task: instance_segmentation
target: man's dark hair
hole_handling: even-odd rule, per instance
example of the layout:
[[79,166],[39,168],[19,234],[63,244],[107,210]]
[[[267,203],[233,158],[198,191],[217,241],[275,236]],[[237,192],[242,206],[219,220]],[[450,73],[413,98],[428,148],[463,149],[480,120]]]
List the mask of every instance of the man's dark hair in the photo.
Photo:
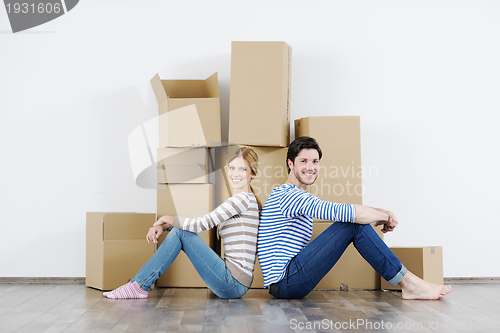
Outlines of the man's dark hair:
[[294,164],[295,159],[302,149],[313,149],[317,150],[319,155],[319,159],[323,158],[322,157],[322,152],[317,142],[314,138],[305,136],[301,136],[293,141],[288,148],[286,164],[288,173],[291,171],[288,165],[288,160],[291,160]]

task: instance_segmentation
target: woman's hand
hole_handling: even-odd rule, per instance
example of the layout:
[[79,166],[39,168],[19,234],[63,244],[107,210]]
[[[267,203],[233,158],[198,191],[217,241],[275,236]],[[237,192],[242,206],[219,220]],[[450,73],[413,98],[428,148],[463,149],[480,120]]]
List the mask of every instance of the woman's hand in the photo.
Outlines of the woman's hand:
[[166,215],[162,216],[152,225],[155,226],[171,225],[173,224],[174,216]]
[[149,244],[151,240],[153,243],[157,243],[158,241],[158,237],[162,234],[163,230],[163,227],[159,225],[157,225],[150,228],[146,237],[146,241],[147,240]]

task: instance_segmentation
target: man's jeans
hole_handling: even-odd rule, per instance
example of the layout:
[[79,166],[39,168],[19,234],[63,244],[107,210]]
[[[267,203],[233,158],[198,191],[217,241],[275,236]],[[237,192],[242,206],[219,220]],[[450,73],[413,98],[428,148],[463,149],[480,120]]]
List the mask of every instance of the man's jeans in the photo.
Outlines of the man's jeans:
[[269,293],[277,298],[302,298],[311,292],[320,281],[330,270],[334,266],[350,243],[353,242],[357,250],[370,265],[385,279],[392,285],[398,284],[407,272],[407,270],[370,225],[364,225],[352,223],[335,222],[301,251],[289,262],[282,280],[276,283],[270,284]]
[[153,256],[141,269],[131,281],[136,282],[140,285],[142,289],[148,291],[154,283],[173,262],[181,250],[185,252],[199,274],[210,289],[220,298],[238,298],[244,295],[249,288],[244,286],[234,279],[222,260],[201,238],[198,234],[176,228],[173,228],[168,234],[158,249]]

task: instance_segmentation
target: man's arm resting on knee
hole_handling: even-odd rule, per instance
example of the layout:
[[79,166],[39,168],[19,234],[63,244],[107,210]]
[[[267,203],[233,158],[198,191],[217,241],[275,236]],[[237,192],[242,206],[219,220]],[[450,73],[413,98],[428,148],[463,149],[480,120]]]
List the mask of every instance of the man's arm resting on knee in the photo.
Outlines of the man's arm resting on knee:
[[356,213],[355,222],[359,224],[367,224],[375,222],[375,226],[383,225],[382,232],[385,233],[393,231],[398,224],[398,222],[395,216],[392,212],[382,209],[369,207],[360,205],[355,205]]
[[355,218],[355,222],[359,224],[368,224],[381,221],[388,222],[390,218],[388,213],[381,209],[376,209],[371,207],[355,204],[356,212]]

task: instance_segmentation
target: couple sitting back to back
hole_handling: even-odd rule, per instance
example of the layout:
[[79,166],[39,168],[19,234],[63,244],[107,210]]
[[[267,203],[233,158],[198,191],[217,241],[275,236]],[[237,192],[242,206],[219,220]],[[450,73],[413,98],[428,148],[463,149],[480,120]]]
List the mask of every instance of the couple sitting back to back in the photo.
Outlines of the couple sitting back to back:
[[[166,215],[159,218],[150,229],[146,237],[147,241],[155,242],[164,230],[170,231],[151,259],[147,262],[130,282],[112,291],[103,293],[106,297],[115,299],[136,298],[146,298],[152,285],[173,262],[181,250],[185,252],[208,287],[220,298],[238,298],[244,295],[251,286],[255,260],[257,252],[264,277],[264,285],[273,297],[285,299],[301,298],[309,294],[340,258],[351,242],[367,262],[391,285],[401,285],[403,299],[438,299],[451,292],[451,286],[434,284],[422,280],[407,270],[369,224],[381,225],[384,233],[393,231],[399,222],[391,211],[354,204],[342,204],[324,201],[306,191],[318,176],[322,152],[316,141],[309,137],[299,137],[291,143],[287,155],[288,178],[286,183],[274,189],[263,208],[251,188],[251,181],[257,174],[258,155],[249,147],[241,147],[228,159],[227,174],[233,195],[209,214],[193,219]],[[217,226],[224,242],[225,252],[223,260],[196,234]],[[314,218],[339,222],[334,223],[310,243]]]

